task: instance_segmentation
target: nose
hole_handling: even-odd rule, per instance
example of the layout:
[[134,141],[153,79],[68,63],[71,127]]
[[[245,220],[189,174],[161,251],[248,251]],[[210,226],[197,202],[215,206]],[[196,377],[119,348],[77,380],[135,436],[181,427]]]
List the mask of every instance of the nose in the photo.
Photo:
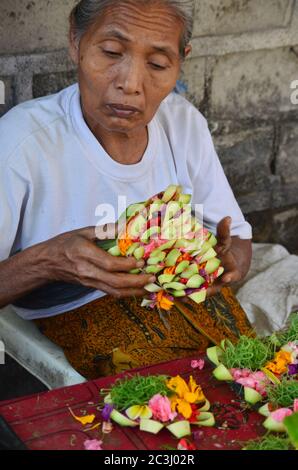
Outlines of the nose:
[[116,78],[116,89],[121,90],[126,94],[131,95],[140,95],[142,91],[144,76],[144,70],[143,66],[139,60],[135,60],[131,59],[124,62],[121,65]]

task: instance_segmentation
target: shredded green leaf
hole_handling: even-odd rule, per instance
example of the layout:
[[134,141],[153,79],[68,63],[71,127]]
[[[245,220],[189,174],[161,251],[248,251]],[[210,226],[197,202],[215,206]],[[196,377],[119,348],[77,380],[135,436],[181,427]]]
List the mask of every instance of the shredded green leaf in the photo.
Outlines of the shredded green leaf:
[[281,437],[270,434],[262,438],[257,440],[252,440],[247,442],[244,448],[246,450],[257,450],[255,451],[262,450],[292,450],[294,449],[289,438],[285,437]]
[[222,362],[228,369],[233,368],[247,368],[253,371],[259,370],[261,368],[270,360],[274,357],[275,346],[271,343],[258,338],[250,338],[242,335],[236,345],[227,340],[226,345],[222,358],[221,359]]
[[293,403],[296,398],[298,398],[298,380],[284,378],[280,384],[272,385],[267,386],[266,389],[268,397],[268,401],[275,407],[289,407],[293,406]]
[[294,313],[290,316],[290,323],[288,328],[283,331],[276,333],[276,335],[281,345],[285,345],[289,342],[297,341],[298,339],[298,312]]
[[168,377],[163,375],[151,376],[144,376],[136,375],[125,379],[121,379],[115,383],[111,390],[111,394],[112,402],[119,411],[124,410],[134,405],[146,405],[151,398],[156,394],[160,394],[164,396],[169,396],[172,392],[166,387],[166,381]]

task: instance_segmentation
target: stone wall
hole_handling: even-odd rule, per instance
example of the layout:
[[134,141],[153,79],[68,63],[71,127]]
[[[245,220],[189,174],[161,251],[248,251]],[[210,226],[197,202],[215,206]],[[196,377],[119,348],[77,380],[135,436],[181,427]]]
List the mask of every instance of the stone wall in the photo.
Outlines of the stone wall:
[[[219,155],[236,196],[249,221],[253,224],[255,241],[281,242],[292,252],[298,252],[298,141],[298,103],[291,99],[291,84],[298,79],[298,0],[196,0],[195,27],[191,59],[186,61],[181,79],[188,85],[187,96],[203,113],[208,119]],[[67,46],[67,16],[76,0],[1,0],[0,47],[0,81],[5,87],[5,104],[0,104],[0,115],[19,102],[54,92],[75,81],[76,74],[68,57]]]

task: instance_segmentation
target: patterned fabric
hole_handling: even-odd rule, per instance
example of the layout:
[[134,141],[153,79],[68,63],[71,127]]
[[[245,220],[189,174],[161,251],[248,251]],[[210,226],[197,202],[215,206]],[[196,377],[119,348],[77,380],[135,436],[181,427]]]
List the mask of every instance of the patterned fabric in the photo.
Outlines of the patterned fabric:
[[254,334],[244,312],[230,289],[224,288],[221,293],[207,300],[202,304],[198,305],[189,299],[185,302],[177,301],[171,311],[161,316],[157,310],[148,310],[140,306],[141,300],[133,298],[117,300],[110,296],[103,297],[70,312],[53,317],[35,320],[35,322],[43,334],[62,348],[70,364],[82,375],[89,379],[94,379],[102,376],[113,375],[126,370],[138,367],[190,356],[204,351],[210,342],[218,344],[224,337],[235,341],[241,334],[250,335]]

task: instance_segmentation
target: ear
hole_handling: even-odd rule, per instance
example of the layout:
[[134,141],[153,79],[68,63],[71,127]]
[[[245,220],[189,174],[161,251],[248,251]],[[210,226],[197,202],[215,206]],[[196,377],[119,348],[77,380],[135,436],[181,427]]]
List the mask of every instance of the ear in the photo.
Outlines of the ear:
[[79,42],[75,37],[74,33],[72,29],[70,29],[69,36],[69,50],[70,56],[73,62],[77,65],[78,65],[79,61]]
[[189,44],[185,47],[184,51],[184,55],[185,59],[188,55],[190,55],[192,51],[192,48],[191,44]]

